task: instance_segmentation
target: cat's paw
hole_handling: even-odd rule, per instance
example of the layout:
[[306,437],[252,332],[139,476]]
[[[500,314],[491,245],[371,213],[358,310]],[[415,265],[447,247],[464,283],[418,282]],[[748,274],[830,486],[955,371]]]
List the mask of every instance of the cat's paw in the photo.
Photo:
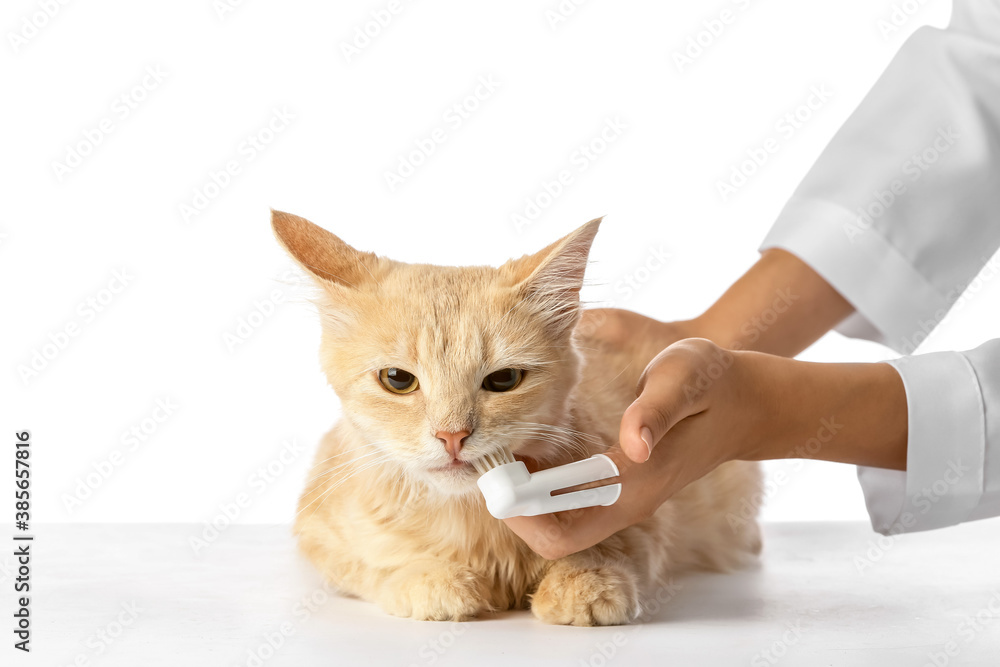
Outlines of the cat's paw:
[[532,599],[531,607],[535,616],[546,623],[583,626],[626,624],[634,620],[639,614],[638,594],[635,576],[627,569],[614,565],[605,565],[589,568],[576,567],[558,560],[542,580]]
[[485,582],[469,569],[458,565],[434,562],[416,562],[394,572],[383,584],[383,592],[379,600],[380,606],[390,614],[419,620],[450,621],[468,620],[489,608],[486,599]]

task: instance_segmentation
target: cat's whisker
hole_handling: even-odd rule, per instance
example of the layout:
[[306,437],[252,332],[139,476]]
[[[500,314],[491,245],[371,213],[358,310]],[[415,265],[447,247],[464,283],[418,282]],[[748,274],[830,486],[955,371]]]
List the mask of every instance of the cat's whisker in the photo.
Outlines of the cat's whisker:
[[[392,458],[391,455],[383,453],[375,458],[364,460],[360,457],[345,464],[338,466],[339,470],[332,470],[328,473],[346,473],[350,474],[353,470],[351,467],[344,471],[344,468],[356,463],[358,464],[358,469],[370,467],[384,462]],[[322,486],[337,481],[337,477],[330,477],[319,484]],[[326,476],[325,473],[319,477]]]
[[600,442],[600,439],[591,434],[564,426],[558,426],[539,422],[515,421],[512,424],[519,427],[528,427],[559,431],[596,442]]
[[535,422],[515,422],[506,430],[510,433],[522,437],[536,439],[555,446],[559,449],[585,458],[590,452],[591,448],[600,446],[601,440],[594,436],[570,428]]
[[345,467],[353,464],[375,455],[380,454],[380,452],[375,451],[360,455],[348,461],[337,464],[328,468],[306,481],[307,483],[332,474]]
[[600,393],[616,380],[632,365],[632,361],[629,361],[622,370],[602,386],[596,393]]
[[[321,497],[327,497],[333,492],[353,477],[359,474],[384,463],[388,457],[387,458],[364,463],[356,469],[348,471],[346,475],[336,480],[331,480],[327,482],[333,481],[334,483],[322,493]],[[322,504],[322,500],[320,505],[316,507],[317,511]]]
[[541,426],[513,426],[507,430],[522,434],[529,433],[533,433],[553,435],[576,441],[588,442],[595,445],[600,445],[602,441],[598,438],[589,434],[574,431],[556,428],[548,428]]
[[578,443],[548,439],[536,436],[534,439],[554,446],[557,450],[567,452],[574,458],[586,458],[590,452],[587,448]]
[[[392,457],[386,453],[381,457],[371,461],[364,462],[358,469],[350,471],[348,475],[338,480],[334,479],[324,481],[323,486],[336,481],[336,483],[326,488],[315,498],[305,506],[299,509],[295,516],[296,518],[313,504],[329,495],[350,478],[364,471],[383,463]],[[313,512],[314,513],[322,505],[322,501]]]
[[569,453],[573,458],[585,458],[590,454],[590,450],[579,443],[550,438],[542,435],[531,436],[531,439],[553,446],[557,451]]
[[321,465],[335,458],[337,458],[359,450],[370,448],[377,448],[382,445],[390,444],[393,441],[386,440],[382,441],[369,442],[358,447],[351,448],[340,452],[321,461],[315,462],[312,467],[315,467]]

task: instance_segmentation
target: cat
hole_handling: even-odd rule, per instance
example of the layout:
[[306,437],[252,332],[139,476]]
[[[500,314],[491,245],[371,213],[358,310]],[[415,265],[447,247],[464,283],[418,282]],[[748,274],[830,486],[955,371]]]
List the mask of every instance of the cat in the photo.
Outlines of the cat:
[[730,461],[675,495],[650,517],[585,550],[550,562],[537,554],[487,511],[470,461],[507,445],[519,459],[541,469],[601,453],[616,443],[621,415],[633,399],[640,370],[659,350],[641,340],[623,348],[606,345],[578,327],[581,311],[579,295],[590,248],[601,219],[594,220],[536,253],[495,266],[452,267],[402,263],[354,249],[338,237],[303,218],[273,210],[272,225],[278,241],[318,286],[315,299],[321,321],[320,364],[342,405],[342,418],[323,438],[301,499],[295,524],[300,550],[341,593],[377,603],[389,614],[428,620],[467,620],[488,611],[527,607],[543,622],[584,626],[626,624],[639,618],[645,597],[684,567],[728,571],[752,561],[762,548],[756,517],[746,517],[746,500],[760,492],[758,464]]

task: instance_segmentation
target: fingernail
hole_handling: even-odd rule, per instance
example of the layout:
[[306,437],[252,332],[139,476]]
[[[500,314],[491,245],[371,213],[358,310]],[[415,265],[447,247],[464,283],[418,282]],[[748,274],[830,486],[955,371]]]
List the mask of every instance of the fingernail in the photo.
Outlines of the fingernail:
[[648,452],[646,460],[648,459],[652,452],[653,447],[652,442],[652,433],[648,427],[642,427],[640,433],[640,437],[647,446]]

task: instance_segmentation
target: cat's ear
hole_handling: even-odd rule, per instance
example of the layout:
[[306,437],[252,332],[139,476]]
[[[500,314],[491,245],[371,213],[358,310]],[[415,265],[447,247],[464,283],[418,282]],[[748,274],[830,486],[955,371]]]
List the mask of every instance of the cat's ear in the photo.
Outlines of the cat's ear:
[[300,266],[312,275],[321,286],[338,288],[334,286],[353,288],[372,278],[372,270],[379,260],[374,253],[358,251],[330,232],[301,217],[272,209],[272,228],[279,242]]
[[548,319],[558,332],[565,332],[575,324],[579,309],[579,297],[590,249],[602,219],[596,218],[538,252],[510,261],[506,267],[511,273],[520,297],[527,304],[534,304],[540,307],[540,314]]

